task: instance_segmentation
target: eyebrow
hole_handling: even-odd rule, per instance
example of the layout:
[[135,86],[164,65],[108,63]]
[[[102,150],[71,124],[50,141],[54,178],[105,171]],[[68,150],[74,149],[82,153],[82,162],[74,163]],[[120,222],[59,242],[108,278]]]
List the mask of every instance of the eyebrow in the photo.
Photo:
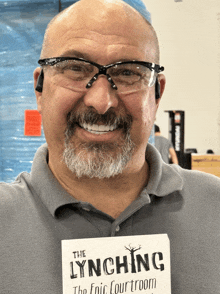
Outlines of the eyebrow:
[[87,59],[89,60],[90,58],[88,54],[80,52],[81,51],[73,50],[68,50],[66,51],[59,56],[62,57],[75,57],[80,58]]
[[[80,52],[81,51],[73,50],[68,50],[66,51],[59,56],[60,57],[72,57],[81,58],[86,60],[92,62],[91,57],[90,58],[89,54]],[[126,58],[121,58],[120,60],[116,60],[106,65],[113,64],[118,62],[122,62],[137,61],[142,61],[142,60],[131,58],[132,59]]]

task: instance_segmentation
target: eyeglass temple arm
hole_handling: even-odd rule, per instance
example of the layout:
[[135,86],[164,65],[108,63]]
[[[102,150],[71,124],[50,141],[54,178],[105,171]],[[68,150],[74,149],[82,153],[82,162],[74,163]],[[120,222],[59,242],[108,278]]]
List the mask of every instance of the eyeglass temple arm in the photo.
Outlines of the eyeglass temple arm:
[[162,72],[163,70],[164,72],[164,67],[163,66],[155,65],[153,65],[155,66],[151,68],[156,71],[158,73]]

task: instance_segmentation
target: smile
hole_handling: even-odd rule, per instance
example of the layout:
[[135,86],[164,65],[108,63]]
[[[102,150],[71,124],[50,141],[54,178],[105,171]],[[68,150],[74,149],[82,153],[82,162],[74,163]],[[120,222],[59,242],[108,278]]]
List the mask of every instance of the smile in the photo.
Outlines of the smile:
[[115,125],[108,126],[104,125],[100,125],[94,124],[90,125],[92,124],[82,123],[84,124],[80,124],[80,127],[93,134],[99,134],[99,135],[108,133],[109,132],[113,131],[118,127]]

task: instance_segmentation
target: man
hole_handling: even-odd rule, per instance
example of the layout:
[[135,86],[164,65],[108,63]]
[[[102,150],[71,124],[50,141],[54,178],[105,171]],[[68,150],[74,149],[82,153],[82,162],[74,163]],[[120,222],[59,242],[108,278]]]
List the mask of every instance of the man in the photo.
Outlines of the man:
[[155,125],[154,124],[155,138],[155,146],[160,153],[162,158],[163,159],[165,163],[169,163],[169,162],[171,158],[172,163],[177,164],[178,164],[178,159],[174,148],[173,147],[172,143],[167,139],[165,137],[161,136],[161,134],[159,126]]
[[[50,24],[46,32],[40,61],[41,67],[35,70],[34,77],[38,109],[42,116],[45,135],[47,143],[38,150],[34,159],[31,174],[22,173],[13,184],[1,184],[1,262],[0,277],[1,293],[35,293],[62,294],[62,267],[61,240],[82,239],[105,237],[138,235],[167,234],[170,240],[171,268],[171,286],[173,294],[206,293],[220,293],[219,282],[219,265],[220,261],[219,246],[220,237],[218,232],[220,225],[219,209],[220,181],[215,177],[201,173],[183,170],[178,165],[165,165],[156,149],[150,145],[146,148],[149,136],[154,123],[156,113],[165,85],[165,76],[160,73],[158,44],[155,32],[149,22],[149,15],[140,1],[129,1],[130,5],[118,0],[81,0],[57,16]],[[75,287],[72,293],[89,293],[89,292]],[[108,293],[100,287],[95,292],[91,289],[90,293]],[[127,247],[133,255],[135,248]],[[110,293],[119,293],[118,289]],[[121,238],[115,238],[115,243]],[[98,65],[112,65],[103,67]],[[72,271],[71,278],[75,277]]]

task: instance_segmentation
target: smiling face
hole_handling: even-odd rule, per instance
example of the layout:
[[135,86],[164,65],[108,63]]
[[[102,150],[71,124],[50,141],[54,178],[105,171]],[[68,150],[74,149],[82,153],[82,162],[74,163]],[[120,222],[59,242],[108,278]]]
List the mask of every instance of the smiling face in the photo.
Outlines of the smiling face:
[[[52,67],[46,66],[44,70],[43,93],[36,92],[38,109],[42,116],[45,136],[48,144],[49,154],[49,166],[55,166],[57,161],[61,162],[64,153],[65,162],[70,170],[75,173],[82,167],[83,173],[79,172],[78,176],[84,175],[101,178],[116,175],[130,168],[134,165],[141,164],[145,161],[145,150],[154,121],[159,99],[156,103],[154,87],[146,87],[138,91],[122,94],[115,90],[104,75],[100,75],[91,88],[78,91],[71,85],[70,80],[64,79],[61,74]],[[62,56],[78,57],[104,65],[125,60],[138,60],[158,63],[155,37],[152,29],[138,13],[131,7],[119,1],[102,1],[96,0],[92,2],[88,0],[81,0],[68,9],[52,23],[48,30],[44,48],[42,54],[43,58]],[[35,72],[35,84],[40,71],[38,68]],[[88,172],[87,166],[93,167],[93,172]],[[160,79],[163,92],[163,75]],[[101,176],[94,172],[98,170],[103,175]]]

